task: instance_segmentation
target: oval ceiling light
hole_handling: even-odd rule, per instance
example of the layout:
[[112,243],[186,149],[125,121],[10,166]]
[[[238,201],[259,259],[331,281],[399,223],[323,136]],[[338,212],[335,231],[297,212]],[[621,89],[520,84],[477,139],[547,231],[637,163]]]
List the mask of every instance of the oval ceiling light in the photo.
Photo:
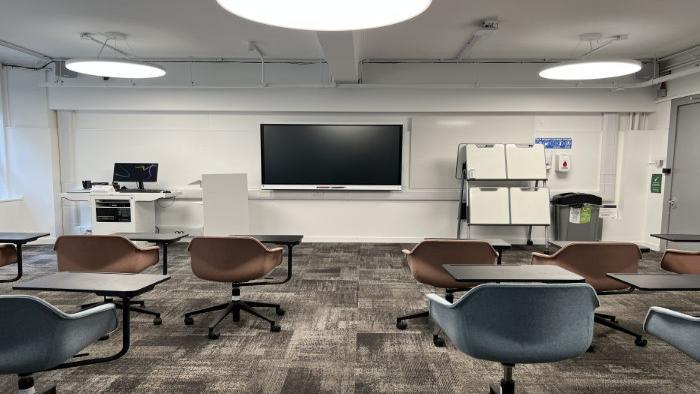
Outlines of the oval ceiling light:
[[583,60],[564,62],[543,69],[539,74],[541,78],[556,80],[590,80],[610,78],[623,76],[635,73],[642,69],[642,65],[640,61],[628,59],[601,59],[599,60]]
[[342,31],[368,29],[390,25],[408,20],[424,12],[430,5],[433,0],[216,0],[221,7],[238,16],[259,23],[281,27],[295,29],[317,31]]
[[117,58],[85,58],[81,59],[68,59],[65,64],[69,70],[79,73],[103,77],[134,79],[163,77],[166,73],[165,69],[159,66],[149,63]]

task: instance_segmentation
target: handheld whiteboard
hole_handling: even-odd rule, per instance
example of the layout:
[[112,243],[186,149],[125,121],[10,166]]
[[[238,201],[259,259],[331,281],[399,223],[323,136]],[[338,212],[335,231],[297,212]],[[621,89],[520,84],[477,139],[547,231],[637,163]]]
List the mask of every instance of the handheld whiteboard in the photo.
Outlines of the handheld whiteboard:
[[544,146],[540,144],[530,145],[525,145],[507,144],[505,148],[508,179],[517,180],[547,180]]
[[508,188],[504,187],[475,187],[469,189],[469,224],[485,224],[489,225],[496,224],[510,224],[509,201]]
[[525,225],[550,225],[549,188],[542,188],[512,187],[510,190],[511,223]]
[[501,144],[467,144],[466,149],[466,166],[467,178],[476,180],[481,179],[491,180],[506,179],[505,145]]

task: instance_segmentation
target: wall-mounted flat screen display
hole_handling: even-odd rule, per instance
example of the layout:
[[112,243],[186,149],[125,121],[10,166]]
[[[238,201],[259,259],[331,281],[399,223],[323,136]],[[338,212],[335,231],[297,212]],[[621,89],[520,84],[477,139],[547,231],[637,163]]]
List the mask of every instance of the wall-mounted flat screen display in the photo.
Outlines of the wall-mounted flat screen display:
[[262,189],[365,190],[401,190],[402,150],[402,125],[358,125],[286,124],[261,124],[261,139]]

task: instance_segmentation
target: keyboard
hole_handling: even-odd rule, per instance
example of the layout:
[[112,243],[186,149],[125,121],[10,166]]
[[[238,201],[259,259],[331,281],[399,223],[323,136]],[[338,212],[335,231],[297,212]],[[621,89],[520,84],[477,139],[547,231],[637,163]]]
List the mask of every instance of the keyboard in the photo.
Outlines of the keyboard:
[[121,190],[117,190],[121,193],[159,193],[163,192],[163,190],[157,189],[119,189]]

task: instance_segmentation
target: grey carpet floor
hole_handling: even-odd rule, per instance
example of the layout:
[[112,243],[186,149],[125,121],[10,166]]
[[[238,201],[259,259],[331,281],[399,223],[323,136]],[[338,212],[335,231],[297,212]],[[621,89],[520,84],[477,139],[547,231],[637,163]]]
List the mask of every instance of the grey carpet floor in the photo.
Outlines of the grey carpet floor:
[[[282,303],[288,313],[279,320],[283,331],[271,334],[266,323],[243,315],[241,322],[223,321],[220,340],[210,341],[205,335],[212,315],[197,318],[194,326],[184,326],[182,316],[185,312],[228,301],[231,286],[202,281],[191,275],[185,244],[171,246],[170,261],[172,279],[142,297],[150,308],[160,310],[164,321],[162,326],[153,326],[148,316],[138,315],[132,318],[132,348],[124,357],[111,363],[36,374],[39,388],[50,383],[58,384],[60,392],[83,393],[221,392],[302,393],[329,392],[404,392],[471,393],[486,392],[488,383],[500,380],[501,369],[498,364],[469,358],[452,347],[436,348],[432,345],[432,329],[428,321],[412,321],[404,332],[394,327],[396,317],[426,307],[424,295],[434,290],[418,284],[411,277],[400,251],[408,245],[388,244],[340,244],[308,243],[295,248],[294,278],[287,284],[243,289],[243,299]],[[516,366],[515,377],[520,391],[530,393],[619,393],[700,392],[700,364],[651,336],[646,348],[635,347],[632,337],[596,325],[594,341],[596,351],[570,361],[548,364]],[[615,314],[624,325],[639,331],[648,307],[656,305],[696,314],[700,313],[700,293],[682,292],[657,292],[601,297],[601,312]],[[50,246],[28,246],[25,253],[26,279],[55,272],[55,257]],[[90,295],[48,292],[34,293],[66,311],[74,311],[79,304],[98,300]],[[93,356],[110,354],[120,348],[120,334],[116,333],[109,339],[88,348]],[[529,250],[520,248],[505,252],[504,263],[529,262]],[[644,255],[642,271],[658,271],[659,253]],[[14,392],[15,376],[0,376],[0,392]],[[9,284],[0,284],[0,294],[16,294]],[[0,271],[2,277],[11,275],[15,267],[3,267]],[[158,264],[147,272],[159,273]]]

